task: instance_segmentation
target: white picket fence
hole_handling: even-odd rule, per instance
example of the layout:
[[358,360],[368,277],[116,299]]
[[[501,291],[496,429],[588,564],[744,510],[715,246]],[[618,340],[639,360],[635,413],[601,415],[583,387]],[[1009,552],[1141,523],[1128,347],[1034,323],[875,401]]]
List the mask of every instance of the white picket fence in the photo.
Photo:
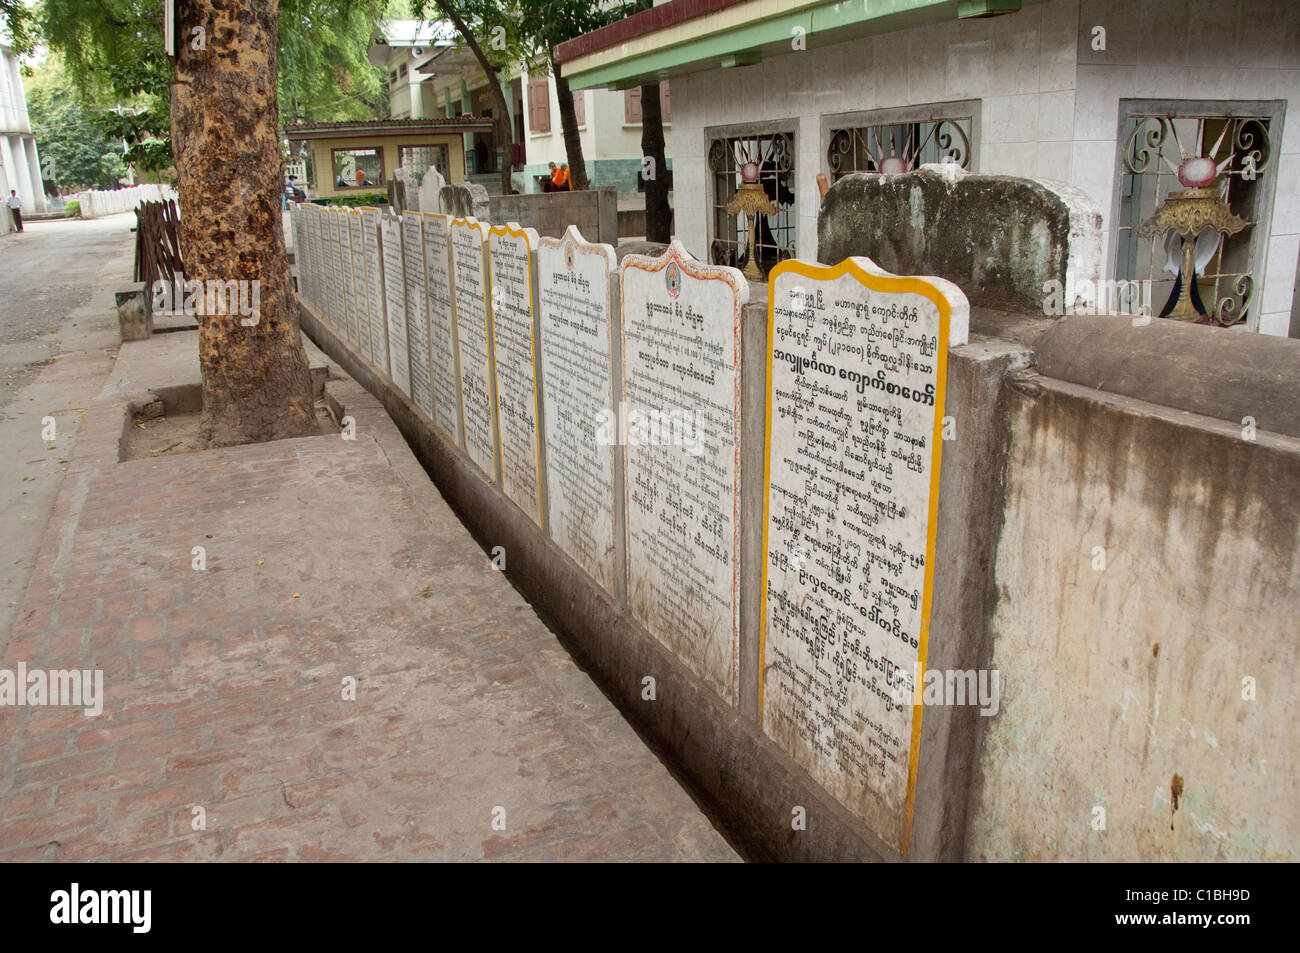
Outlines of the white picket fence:
[[147,201],[164,201],[177,198],[177,190],[166,184],[144,184],[129,188],[109,191],[93,190],[77,193],[76,198],[80,203],[80,213],[83,218],[95,218],[134,210],[141,203]]

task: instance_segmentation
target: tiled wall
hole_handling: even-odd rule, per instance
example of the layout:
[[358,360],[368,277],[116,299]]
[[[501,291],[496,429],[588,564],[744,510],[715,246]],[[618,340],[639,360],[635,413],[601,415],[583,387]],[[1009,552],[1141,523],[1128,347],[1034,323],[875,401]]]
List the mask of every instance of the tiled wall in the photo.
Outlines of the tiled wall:
[[[1272,136],[1276,187],[1270,235],[1260,259],[1264,266],[1262,293],[1255,298],[1261,332],[1288,334],[1300,244],[1300,4],[1287,0],[1081,0],[1079,15],[1077,105],[1074,128],[1072,181],[1093,196],[1108,220],[1111,213],[1119,98],[1213,100],[1288,100],[1281,136]],[[1099,25],[1107,27],[1105,52],[1092,50],[1092,29]]]
[[[1300,244],[1300,53],[1300,5],[1286,0],[1049,0],[1008,16],[961,20],[772,57],[756,65],[687,75],[673,79],[675,209],[678,237],[700,258],[708,252],[707,127],[788,118],[797,140],[798,254],[812,259],[816,250],[817,172],[828,172],[821,142],[821,117],[828,114],[977,98],[982,100],[975,171],[1065,180],[1081,188],[1095,200],[1110,230],[1120,98],[1286,99],[1289,113],[1282,137],[1274,139],[1277,189],[1262,292],[1261,331],[1287,334]],[[1092,50],[1093,27],[1106,27],[1106,51]]]

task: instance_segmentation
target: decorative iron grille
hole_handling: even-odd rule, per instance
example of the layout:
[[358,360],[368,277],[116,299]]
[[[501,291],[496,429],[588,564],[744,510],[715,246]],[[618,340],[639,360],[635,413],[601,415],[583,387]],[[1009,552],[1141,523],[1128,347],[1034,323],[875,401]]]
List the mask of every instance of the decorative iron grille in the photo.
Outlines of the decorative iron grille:
[[[744,268],[753,256],[764,277],[777,262],[794,257],[796,253],[797,214],[794,189],[795,145],[793,132],[770,133],[713,138],[710,145],[708,159],[713,181],[712,212],[713,227],[710,254],[712,263]],[[777,211],[772,215],[756,213],[758,221],[751,223],[744,213],[728,211],[744,180],[746,171],[752,173]],[[750,248],[752,232],[754,248]]]
[[972,117],[955,117],[913,122],[882,123],[873,125],[831,128],[827,159],[833,182],[853,172],[874,173],[878,172],[895,173],[915,170],[925,163],[955,163],[965,170],[970,170],[971,154]]
[[[1179,114],[1136,112],[1127,117],[1121,165],[1120,197],[1114,272],[1117,285],[1144,286],[1142,306],[1157,316],[1172,309],[1187,268],[1181,256],[1185,242],[1194,242],[1194,268],[1189,287],[1205,311],[1199,323],[1229,326],[1246,323],[1254,299],[1263,237],[1257,235],[1261,206],[1273,192],[1265,178],[1272,175],[1269,115]],[[1211,203],[1217,202],[1246,226],[1232,234],[1222,233],[1207,225],[1183,239],[1163,224],[1159,214],[1174,192],[1183,201],[1197,182],[1212,175],[1212,180],[1200,190]],[[1118,310],[1137,311],[1132,297],[1111,304]],[[1210,160],[1212,167],[1201,161],[1199,170],[1188,164],[1192,160]],[[1189,178],[1189,169],[1204,173],[1201,179]]]
[[418,185],[422,183],[423,176],[431,166],[436,168],[445,179],[449,179],[448,147],[444,145],[424,145],[420,146],[399,146],[400,164],[413,178]]

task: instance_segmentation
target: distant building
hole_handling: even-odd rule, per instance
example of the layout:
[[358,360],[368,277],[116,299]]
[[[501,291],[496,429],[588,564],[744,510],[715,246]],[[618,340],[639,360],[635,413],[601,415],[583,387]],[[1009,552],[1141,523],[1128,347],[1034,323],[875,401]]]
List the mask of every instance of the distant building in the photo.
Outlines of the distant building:
[[1179,265],[1162,234],[1138,231],[1182,185],[1174,171],[1184,154],[1227,165],[1213,187],[1248,227],[1227,236],[1196,275],[1200,298],[1210,307],[1241,308],[1252,331],[1300,337],[1300,305],[1295,292],[1300,240],[1300,45],[1300,5],[1291,0],[1229,0],[1207,5],[1169,0],[899,0],[846,3],[829,0],[672,0],[556,47],[555,56],[574,89],[620,88],[651,78],[670,79],[673,87],[675,219],[678,236],[695,255],[723,263],[746,253],[750,230],[727,207],[750,161],[778,209],[758,230],[759,258],[817,257],[818,175],[895,171],[948,160],[972,171],[1047,178],[1071,183],[1093,198],[1104,218],[1103,277],[1112,282],[1143,282],[1157,314],[1171,295]]
[[448,183],[464,181],[463,139],[491,128],[490,121],[458,116],[446,119],[402,119],[325,123],[304,123],[282,128],[281,135],[292,143],[305,142],[311,159],[309,179],[312,199],[385,190],[387,181],[398,167],[407,169],[418,181],[430,166],[437,167]]
[[[4,38],[0,35],[0,187],[3,197],[7,198],[12,190],[16,190],[22,202],[22,213],[45,212],[46,205],[36,141],[30,126],[18,59]],[[12,229],[12,220],[6,207],[0,214],[4,232]]]
[[[468,48],[458,49],[458,33],[450,23],[392,19],[383,25],[383,37],[370,46],[369,62],[388,71],[391,114],[396,118],[449,117],[464,114],[493,119],[498,109],[480,65]],[[523,193],[540,192],[539,180],[549,174],[549,162],[567,163],[554,78],[547,76],[532,77],[520,66],[501,77],[515,146],[509,157],[491,130],[464,134],[464,174],[495,193],[500,191],[500,162],[510,163],[514,188]],[[642,189],[640,89],[633,88],[619,91],[582,91],[575,94],[575,107],[588,177],[592,187],[615,186],[622,198],[635,197]],[[661,88],[666,142],[671,146],[670,102],[667,83]]]

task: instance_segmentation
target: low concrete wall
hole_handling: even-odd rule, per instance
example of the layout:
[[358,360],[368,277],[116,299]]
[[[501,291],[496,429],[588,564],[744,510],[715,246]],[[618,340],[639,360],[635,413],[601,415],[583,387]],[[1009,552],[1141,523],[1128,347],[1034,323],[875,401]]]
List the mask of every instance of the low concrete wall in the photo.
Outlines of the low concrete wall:
[[1110,315],[1078,315],[1052,325],[1036,342],[1036,365],[1041,374],[1088,388],[1096,388],[1243,425],[1250,419],[1260,429],[1300,438],[1300,340],[1240,332],[1223,333],[1222,329],[1173,321]]
[[561,192],[525,195],[493,196],[490,200],[491,222],[513,222],[523,227],[535,228],[542,236],[561,237],[569,225],[574,225],[588,241],[618,245],[618,229],[617,190],[609,187],[573,192]]
[[75,196],[80,201],[80,214],[82,218],[91,218],[131,211],[146,201],[164,201],[177,198],[176,192],[170,185],[145,184],[131,188],[108,191],[91,190],[79,193]]
[[[988,623],[992,665],[1003,676],[1002,712],[985,726],[966,855],[974,860],[1261,861],[1300,859],[1300,822],[1293,789],[1297,742],[1293,681],[1300,641],[1300,441],[1260,430],[1249,439],[1242,426],[1051,378],[1038,378],[1004,394],[1009,444],[995,574],[997,600]],[[1228,401],[1246,401],[1262,389],[1220,374],[1213,378]],[[1240,335],[1219,331],[1197,356],[1208,361]],[[1292,381],[1300,379],[1300,362],[1291,361]]]
[[[740,708],[732,708],[632,618],[629,608],[611,597],[475,468],[388,379],[363,362],[306,303],[300,308],[303,329],[321,349],[380,399],[443,494],[485,549],[505,546],[508,575],[627,715],[681,771],[741,849],[755,859],[876,861],[905,859],[866,829],[761,732],[757,718],[758,602],[742,601],[742,694]],[[999,421],[986,414],[1007,368],[1026,360],[1020,347],[980,343],[953,350],[949,365],[950,411],[969,438],[946,453],[942,478],[938,555],[954,581],[936,601],[934,612],[949,634],[936,649],[933,664],[971,669],[988,653],[982,635],[992,593],[991,560],[997,527],[997,508],[990,505],[1005,439]],[[907,860],[956,860],[962,857],[967,796],[974,764],[977,722],[972,708],[928,712],[923,727],[913,841]],[[742,592],[758,592],[762,557],[762,490],[765,375],[745,377],[742,460]],[[765,368],[767,306],[764,286],[753,285],[754,298],[743,313],[746,367]],[[797,805],[807,810],[807,830],[791,830],[791,811]],[[657,699],[645,702],[641,695],[646,674],[657,679]]]

